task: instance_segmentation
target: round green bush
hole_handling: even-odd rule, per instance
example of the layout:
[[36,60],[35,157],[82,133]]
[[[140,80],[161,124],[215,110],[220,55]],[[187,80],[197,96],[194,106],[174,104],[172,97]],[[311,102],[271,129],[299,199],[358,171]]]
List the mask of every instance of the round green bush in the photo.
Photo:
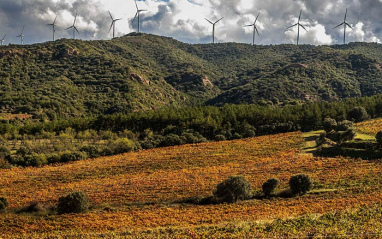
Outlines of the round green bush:
[[83,160],[87,158],[89,156],[85,153],[87,152],[68,152],[70,153],[65,153],[61,155],[60,160],[62,162],[67,162]]
[[348,113],[348,119],[353,121],[356,122],[361,122],[369,119],[370,117],[367,112],[363,107],[353,107]]
[[87,153],[89,157],[94,158],[99,157],[99,148],[95,145],[88,145],[81,147],[80,151],[85,152]]
[[268,197],[272,194],[279,184],[281,182],[277,179],[273,178],[272,179],[268,179],[262,186],[262,189],[265,196]]
[[6,198],[2,197],[0,197],[0,211],[3,211],[9,206],[8,201]]
[[331,131],[336,129],[337,125],[337,123],[335,119],[329,118],[325,118],[323,122],[323,127],[326,132],[331,132]]
[[250,199],[252,195],[252,193],[251,184],[246,180],[244,176],[230,176],[230,177],[217,185],[217,186],[213,193],[218,202],[222,202],[233,203],[237,202],[239,200],[243,200]]
[[341,121],[341,122],[337,124],[337,131],[346,131],[352,128],[353,128],[353,122],[348,120],[345,120]]
[[221,134],[217,134],[216,136],[215,134],[215,140],[218,141],[225,141],[226,139],[226,137],[225,136]]
[[289,185],[292,193],[295,195],[302,195],[311,190],[312,186],[313,186],[313,182],[308,175],[304,174],[299,174],[291,177],[289,181]]
[[58,202],[57,209],[58,214],[73,213],[83,213],[87,211],[89,207],[89,199],[86,193],[82,192],[74,192],[70,193],[65,196],[60,197]]

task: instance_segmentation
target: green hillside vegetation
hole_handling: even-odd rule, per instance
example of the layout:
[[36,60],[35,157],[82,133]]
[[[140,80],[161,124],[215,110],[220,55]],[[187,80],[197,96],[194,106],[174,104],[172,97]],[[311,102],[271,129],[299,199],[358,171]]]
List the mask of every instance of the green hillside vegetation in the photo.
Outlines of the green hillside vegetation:
[[63,39],[53,42],[25,46],[13,45],[0,47],[0,105],[2,113],[29,113],[42,120],[104,114],[123,113],[167,107],[177,107],[201,105],[222,105],[228,103],[243,104],[284,105],[308,101],[335,101],[353,97],[371,96],[382,92],[382,45],[371,43],[354,43],[343,46],[280,45],[276,46],[252,46],[247,44],[231,43],[190,45],[169,38],[152,35],[133,33],[120,38],[106,41],[87,41]]

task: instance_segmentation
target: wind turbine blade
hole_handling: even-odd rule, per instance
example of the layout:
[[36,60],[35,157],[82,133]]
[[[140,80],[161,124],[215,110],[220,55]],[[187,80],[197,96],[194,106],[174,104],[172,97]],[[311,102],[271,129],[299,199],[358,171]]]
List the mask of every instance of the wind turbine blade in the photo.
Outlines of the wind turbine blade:
[[256,23],[260,14],[260,12],[259,12],[256,18],[254,23]]
[[119,19],[115,19],[114,22],[121,20],[123,19],[121,18]]
[[334,29],[343,25],[344,23],[344,22],[340,24],[333,28]]
[[68,30],[74,27],[75,26],[71,26],[67,28],[64,30]]
[[136,0],[135,1],[135,3],[137,11],[139,10],[137,4]]
[[108,12],[112,20],[114,20],[109,10]]
[[285,29],[289,29],[298,25],[298,23],[295,24]]
[[134,22],[136,18],[139,13],[138,11],[137,11],[135,16],[132,22]]
[[300,21],[302,13],[302,10],[300,10],[299,20],[297,21]]
[[23,34],[25,27],[25,25],[24,25],[22,30],[21,35]]
[[259,32],[258,31],[257,27],[255,27],[255,29],[256,33],[260,36]]
[[76,22],[77,16],[77,14],[76,14],[73,25],[74,26]]
[[344,22],[346,22],[347,15],[347,11],[348,9],[346,7],[346,14],[345,12]]
[[6,35],[1,39],[4,40],[7,35]]
[[76,27],[73,28],[77,31],[78,34],[80,34],[80,33]]
[[255,25],[253,24],[251,25],[246,25],[243,27],[251,27]]
[[223,17],[221,18],[214,23],[215,24],[223,19],[225,17]]
[[307,33],[308,31],[303,25],[299,24]]
[[115,22],[113,21],[110,27],[109,32],[109,34]]
[[347,26],[353,30],[355,29],[350,25],[347,23],[345,23]]
[[213,23],[209,20],[206,18],[204,19],[206,20],[211,24],[215,24]]
[[55,19],[52,25],[55,25],[58,15],[56,15]]

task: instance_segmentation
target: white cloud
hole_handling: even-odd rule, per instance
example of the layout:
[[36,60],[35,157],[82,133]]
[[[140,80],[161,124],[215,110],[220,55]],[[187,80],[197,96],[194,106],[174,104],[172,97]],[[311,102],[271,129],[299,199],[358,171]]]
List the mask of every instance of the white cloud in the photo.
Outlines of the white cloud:
[[[255,40],[259,44],[278,44],[295,42],[297,29],[285,30],[288,26],[296,22],[300,9],[303,9],[302,20],[310,32],[301,31],[301,43],[308,44],[325,44],[342,43],[343,31],[339,29],[332,29],[343,20],[345,8],[349,8],[347,21],[355,26],[355,31],[348,31],[347,41],[370,41],[379,42],[382,37],[382,24],[379,19],[382,13],[382,0],[364,0],[361,5],[359,0],[215,0],[169,0],[165,2],[160,0],[142,0],[137,2],[140,9],[147,9],[141,15],[141,28],[142,32],[174,37],[179,40],[194,43],[207,43],[211,41],[212,26],[204,18],[216,20],[223,16],[225,18],[216,25],[216,37],[219,42],[240,42],[251,43],[253,29],[242,27],[247,24],[252,24],[258,12],[261,12],[257,25],[261,35]],[[72,24],[76,11],[79,15],[77,26],[81,32],[80,39],[110,39],[112,33],[108,33],[111,21],[107,11],[111,12],[115,18],[124,18],[116,24],[117,35],[120,36],[136,30],[137,21],[132,26],[132,20],[136,12],[134,0],[0,0],[0,21],[3,25],[0,31],[12,36],[21,29],[23,24],[26,24],[26,43],[41,42],[50,39],[51,29],[45,25],[54,20],[55,15],[58,14],[57,24],[60,25],[56,36],[70,38],[73,33],[63,30]],[[23,15],[17,21],[13,21],[14,16]],[[19,41],[12,38],[11,42]],[[368,14],[362,14],[367,10]]]

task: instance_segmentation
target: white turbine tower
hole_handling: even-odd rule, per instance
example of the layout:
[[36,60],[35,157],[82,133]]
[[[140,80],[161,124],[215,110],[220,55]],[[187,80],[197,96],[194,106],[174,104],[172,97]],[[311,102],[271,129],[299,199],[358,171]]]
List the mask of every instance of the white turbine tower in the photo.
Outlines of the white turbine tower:
[[255,39],[256,33],[259,35],[258,29],[256,25],[256,23],[260,14],[259,12],[253,24],[244,26],[247,27],[252,27],[254,28],[253,33],[253,45],[255,45]]
[[110,12],[109,10],[109,14],[112,20],[111,27],[110,25],[109,34],[111,30],[113,27],[113,39],[115,36],[115,23],[120,20],[122,20],[122,18],[116,19],[115,20]]
[[135,1],[135,3],[137,11],[135,16],[132,22],[133,24],[135,20],[138,16],[138,34],[140,31],[140,13],[144,11],[148,11],[146,10],[142,10],[138,8],[136,0]]
[[64,30],[68,30],[73,28],[73,39],[75,39],[75,33],[77,32],[79,35],[80,33],[76,27],[75,25],[77,17],[77,14],[76,14],[73,25],[69,27],[66,29]]
[[0,41],[1,42],[1,46],[5,45],[4,44],[4,40],[6,36],[6,34]]
[[55,24],[57,19],[57,15],[53,23],[51,24],[47,24],[48,26],[52,26],[53,30],[53,41],[55,41],[56,24],[55,26]]
[[25,44],[24,43],[24,36],[23,32],[24,32],[25,25],[24,24],[22,31],[20,35],[16,37],[20,37],[21,41],[21,45]]
[[301,27],[306,31],[307,31],[305,27],[301,24],[300,23],[301,16],[302,12],[302,11],[301,9],[300,14],[298,20],[299,21],[295,24],[287,28],[288,29],[293,27],[298,26],[297,41],[297,46],[299,43],[300,31],[300,27]]
[[344,22],[343,22],[337,26],[332,29],[334,29],[341,26],[342,25],[344,25],[344,46],[346,43],[346,28],[347,26],[351,28],[353,30],[355,29],[353,28],[346,22],[347,14],[347,8],[346,10],[345,16],[344,18]]
[[214,22],[211,21],[206,18],[204,19],[206,20],[211,24],[213,25],[213,29],[212,38],[213,41],[211,42],[215,43],[215,27],[216,23],[217,23],[225,17],[223,17],[218,20]]

